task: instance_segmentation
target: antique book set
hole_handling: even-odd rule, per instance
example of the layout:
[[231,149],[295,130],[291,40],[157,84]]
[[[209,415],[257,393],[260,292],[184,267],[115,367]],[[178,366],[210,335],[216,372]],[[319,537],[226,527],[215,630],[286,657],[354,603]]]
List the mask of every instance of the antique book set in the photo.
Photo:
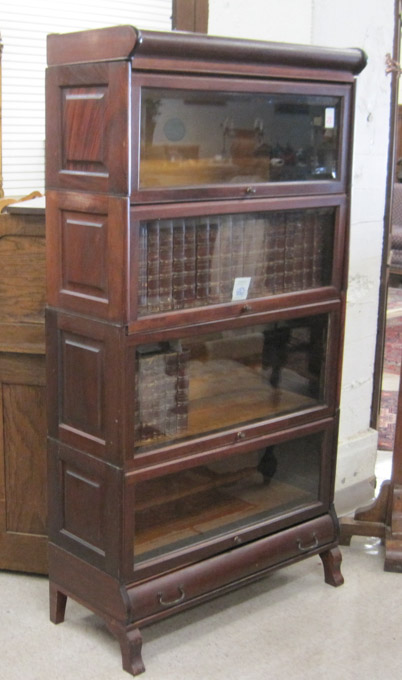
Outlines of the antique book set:
[[52,621],[63,621],[67,597],[74,598],[102,617],[121,645],[123,667],[134,675],[143,671],[140,628],[244,584],[304,557],[320,554],[328,584],[341,585],[338,525],[333,503],[347,262],[351,147],[355,77],[366,64],[363,52],[225,39],[182,33],[160,33],[121,27],[48,37],[47,102],[47,353],[49,489],[49,567]]

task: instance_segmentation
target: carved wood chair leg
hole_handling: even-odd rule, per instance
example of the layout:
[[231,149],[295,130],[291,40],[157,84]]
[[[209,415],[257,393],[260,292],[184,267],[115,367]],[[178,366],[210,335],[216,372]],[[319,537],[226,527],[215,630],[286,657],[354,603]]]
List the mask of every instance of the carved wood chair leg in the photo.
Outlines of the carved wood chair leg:
[[325,581],[325,582],[332,586],[337,587],[344,583],[344,579],[341,572],[340,567],[342,560],[342,554],[338,547],[337,547],[319,554],[323,564]]
[[67,596],[59,590],[56,585],[50,582],[49,584],[50,606],[50,620],[56,624],[64,622]]
[[129,628],[115,621],[105,621],[110,631],[118,640],[120,645],[122,657],[122,665],[123,669],[134,676],[138,675],[145,671],[145,667],[142,660],[142,656],[141,652],[142,648],[142,637],[138,627]]

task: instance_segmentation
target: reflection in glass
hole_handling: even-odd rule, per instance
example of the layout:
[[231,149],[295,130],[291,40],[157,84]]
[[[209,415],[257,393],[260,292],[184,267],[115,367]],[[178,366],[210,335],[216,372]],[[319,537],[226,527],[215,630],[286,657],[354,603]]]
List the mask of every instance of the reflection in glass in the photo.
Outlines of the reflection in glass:
[[319,497],[320,464],[323,434],[319,433],[248,453],[232,456],[197,467],[138,483],[136,487],[135,543],[135,562],[139,563],[173,551],[185,548],[199,542],[264,521],[279,514],[316,501]]
[[154,448],[179,439],[186,439],[240,425],[310,408],[324,401],[324,361],[327,339],[328,315],[319,315],[306,318],[290,320],[157,343],[138,346],[136,350],[135,439],[137,449]]
[[[140,223],[138,313],[143,315],[245,299],[249,299],[325,286],[331,283],[332,271],[335,207],[207,216],[200,217],[153,220]],[[243,292],[238,290],[241,283]]]
[[226,183],[295,182],[338,178],[338,163],[340,104],[340,97],[288,94],[259,94],[143,88],[141,92],[141,123],[140,188],[205,185]]

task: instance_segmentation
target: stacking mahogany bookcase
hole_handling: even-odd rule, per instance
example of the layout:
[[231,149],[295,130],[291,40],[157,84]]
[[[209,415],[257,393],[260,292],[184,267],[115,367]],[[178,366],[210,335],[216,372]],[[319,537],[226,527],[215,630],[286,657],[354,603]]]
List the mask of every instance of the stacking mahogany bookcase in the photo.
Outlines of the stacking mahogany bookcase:
[[51,620],[62,622],[67,598],[72,597],[102,617],[121,645],[123,667],[134,675],[143,671],[140,628],[263,576],[272,570],[319,553],[328,584],[342,584],[337,520],[333,503],[347,265],[351,143],[355,77],[366,64],[362,51],[287,45],[178,33],[161,33],[121,27],[48,37],[47,102],[47,348],[49,487],[49,559]]

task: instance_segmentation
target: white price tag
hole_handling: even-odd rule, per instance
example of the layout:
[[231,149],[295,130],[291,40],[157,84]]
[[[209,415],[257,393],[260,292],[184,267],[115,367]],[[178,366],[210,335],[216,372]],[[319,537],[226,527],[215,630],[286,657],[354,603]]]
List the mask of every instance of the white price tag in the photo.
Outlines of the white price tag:
[[333,107],[327,107],[325,110],[325,129],[333,129],[335,126],[335,108]]
[[248,292],[251,280],[251,277],[239,277],[235,279],[233,289],[232,297],[232,301],[241,300],[247,300]]

